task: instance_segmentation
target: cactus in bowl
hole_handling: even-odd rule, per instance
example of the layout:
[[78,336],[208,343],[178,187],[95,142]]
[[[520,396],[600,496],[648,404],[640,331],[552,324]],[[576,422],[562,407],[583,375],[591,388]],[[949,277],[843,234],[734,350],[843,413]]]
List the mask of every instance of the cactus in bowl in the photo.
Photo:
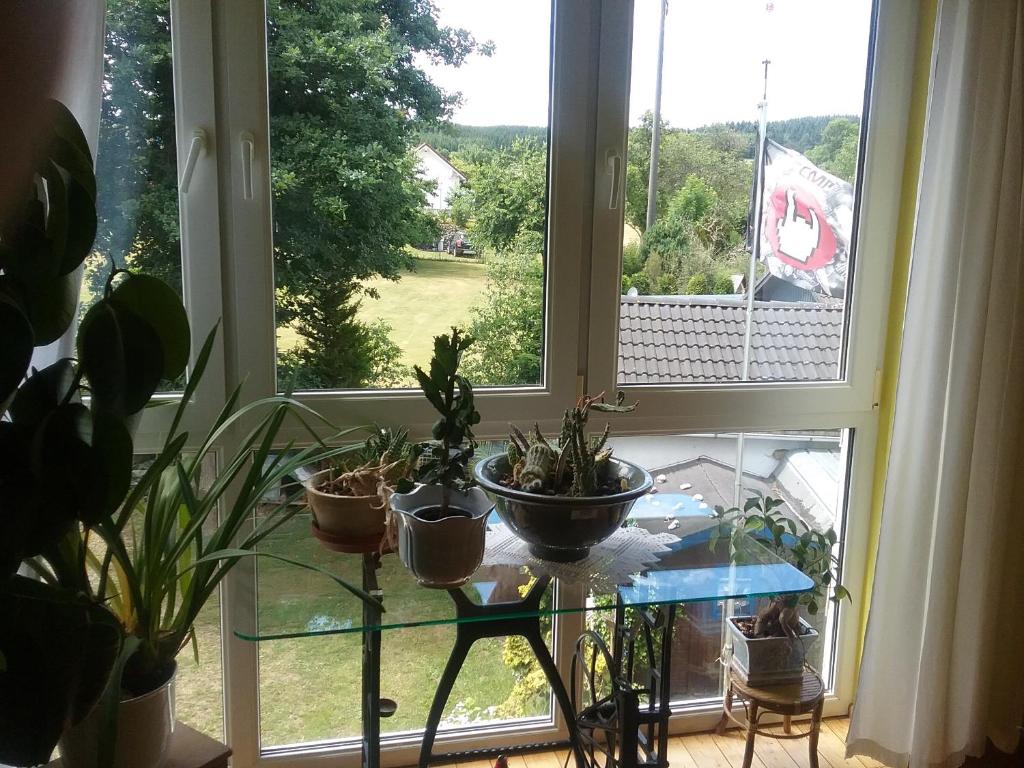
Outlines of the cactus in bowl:
[[652,485],[651,477],[644,469],[612,456],[612,448],[608,445],[609,425],[595,440],[588,437],[587,426],[591,412],[629,413],[636,408],[636,403],[625,405],[621,392],[614,403],[607,403],[602,395],[580,397],[573,407],[564,412],[558,439],[547,439],[536,424],[528,435],[513,426],[506,452],[479,462],[473,470],[479,485],[497,498],[497,513],[515,534],[528,543],[531,554],[545,560],[572,561],[585,557],[592,546],[610,537],[624,522],[636,499],[648,492]]

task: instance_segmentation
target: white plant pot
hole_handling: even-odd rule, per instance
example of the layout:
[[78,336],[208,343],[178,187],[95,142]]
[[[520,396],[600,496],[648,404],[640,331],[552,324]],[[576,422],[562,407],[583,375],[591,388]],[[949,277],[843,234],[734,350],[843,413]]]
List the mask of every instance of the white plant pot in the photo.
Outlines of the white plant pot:
[[732,666],[742,681],[754,687],[787,684],[802,680],[804,662],[807,654],[820,635],[803,618],[799,619],[804,634],[796,638],[747,638],[735,623],[737,619],[748,619],[752,617],[732,617],[727,621],[728,639],[732,646]]
[[[161,687],[140,696],[122,701],[118,708],[117,735],[113,768],[160,768],[166,760],[170,739],[174,724],[174,693],[176,670]],[[98,705],[80,723],[65,730],[60,741],[61,762],[64,768],[98,768],[98,735],[102,719]]]
[[471,488],[465,492],[451,491],[450,507],[463,513],[437,520],[422,519],[417,513],[441,504],[442,487],[430,485],[419,485],[408,494],[394,493],[390,499],[392,508],[398,515],[398,545],[401,562],[413,573],[419,584],[426,587],[451,589],[465,584],[482,562],[485,545],[487,517],[495,506],[480,488]]

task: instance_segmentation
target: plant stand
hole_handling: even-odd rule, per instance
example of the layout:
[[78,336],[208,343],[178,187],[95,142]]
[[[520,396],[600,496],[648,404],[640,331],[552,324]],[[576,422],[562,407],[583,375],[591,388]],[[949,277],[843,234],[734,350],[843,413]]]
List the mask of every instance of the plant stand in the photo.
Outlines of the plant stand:
[[[728,686],[724,700],[723,714],[716,728],[717,733],[723,733],[731,722],[746,730],[746,743],[742,768],[750,768],[753,758],[755,736],[761,735],[776,739],[809,738],[809,768],[819,768],[817,749],[825,687],[821,677],[811,667],[805,666],[802,680],[797,683],[760,687],[754,687],[744,683],[730,665],[728,673]],[[765,711],[780,714],[784,717],[783,734],[768,733],[760,729],[758,723]],[[799,733],[791,733],[791,717],[812,714],[809,730]],[[745,723],[736,718],[733,712],[733,697],[739,697],[747,710]]]
[[[380,718],[393,715],[398,705],[392,700],[380,698],[381,648],[381,609],[363,600],[362,607],[363,626],[371,628],[362,632],[362,679],[361,683],[362,749],[362,768],[380,768]],[[380,567],[380,555],[375,552],[362,554],[362,589],[368,594],[382,601],[384,592],[379,588],[376,572]]]
[[[578,640],[572,666],[572,700],[577,709],[577,723],[589,768],[668,768],[667,745],[671,695],[670,686],[671,650],[676,610],[675,604],[637,609],[633,623],[627,624],[624,603],[617,597],[612,651],[597,632],[587,630]],[[637,683],[638,660],[645,659],[642,682]],[[578,672],[581,677],[577,691]]]
[[[444,709],[458,675],[464,664],[471,646],[477,641],[487,638],[519,635],[527,640],[550,685],[567,724],[570,740],[578,768],[585,768],[586,764],[578,735],[574,709],[541,632],[540,617],[540,601],[552,578],[542,577],[536,580],[522,600],[486,605],[474,604],[461,589],[447,590],[455,605],[457,618],[455,643],[438,684],[427,719],[419,759],[419,768],[425,768],[432,762],[453,762],[453,754],[433,755],[432,750]],[[538,748],[542,745],[528,745],[515,750],[498,750],[504,753]]]

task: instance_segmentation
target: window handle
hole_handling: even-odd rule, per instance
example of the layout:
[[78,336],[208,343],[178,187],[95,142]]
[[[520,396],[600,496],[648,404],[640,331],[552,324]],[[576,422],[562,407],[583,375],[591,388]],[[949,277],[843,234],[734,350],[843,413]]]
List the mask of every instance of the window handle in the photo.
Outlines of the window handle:
[[254,137],[252,133],[248,132],[242,132],[240,139],[241,143],[242,171],[243,199],[248,200],[253,200],[253,191],[252,168],[254,156]]
[[611,149],[607,151],[605,159],[606,169],[606,174],[610,174],[611,178],[611,183],[608,201],[608,209],[613,211],[619,209],[622,166],[622,155],[617,150]]
[[179,184],[179,191],[183,194],[187,194],[189,190],[197,161],[206,149],[206,132],[202,129],[196,129],[193,133],[182,175]]

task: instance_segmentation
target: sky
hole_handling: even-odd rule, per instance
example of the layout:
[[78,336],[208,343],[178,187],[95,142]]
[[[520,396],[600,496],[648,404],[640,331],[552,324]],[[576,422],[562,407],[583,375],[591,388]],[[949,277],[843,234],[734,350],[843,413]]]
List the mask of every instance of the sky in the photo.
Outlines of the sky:
[[[666,22],[662,117],[672,126],[688,128],[723,121],[756,120],[763,83],[763,59],[769,58],[768,117],[771,121],[806,115],[861,114],[870,21],[871,0],[670,0]],[[543,0],[435,0],[442,24],[466,28],[479,40],[495,42],[494,57],[473,56],[460,69],[419,62],[443,89],[462,91],[464,102],[454,115],[455,122],[472,125],[543,125],[547,124],[551,5]],[[653,109],[660,0],[635,0],[630,110],[630,124],[635,126],[644,112]]]

